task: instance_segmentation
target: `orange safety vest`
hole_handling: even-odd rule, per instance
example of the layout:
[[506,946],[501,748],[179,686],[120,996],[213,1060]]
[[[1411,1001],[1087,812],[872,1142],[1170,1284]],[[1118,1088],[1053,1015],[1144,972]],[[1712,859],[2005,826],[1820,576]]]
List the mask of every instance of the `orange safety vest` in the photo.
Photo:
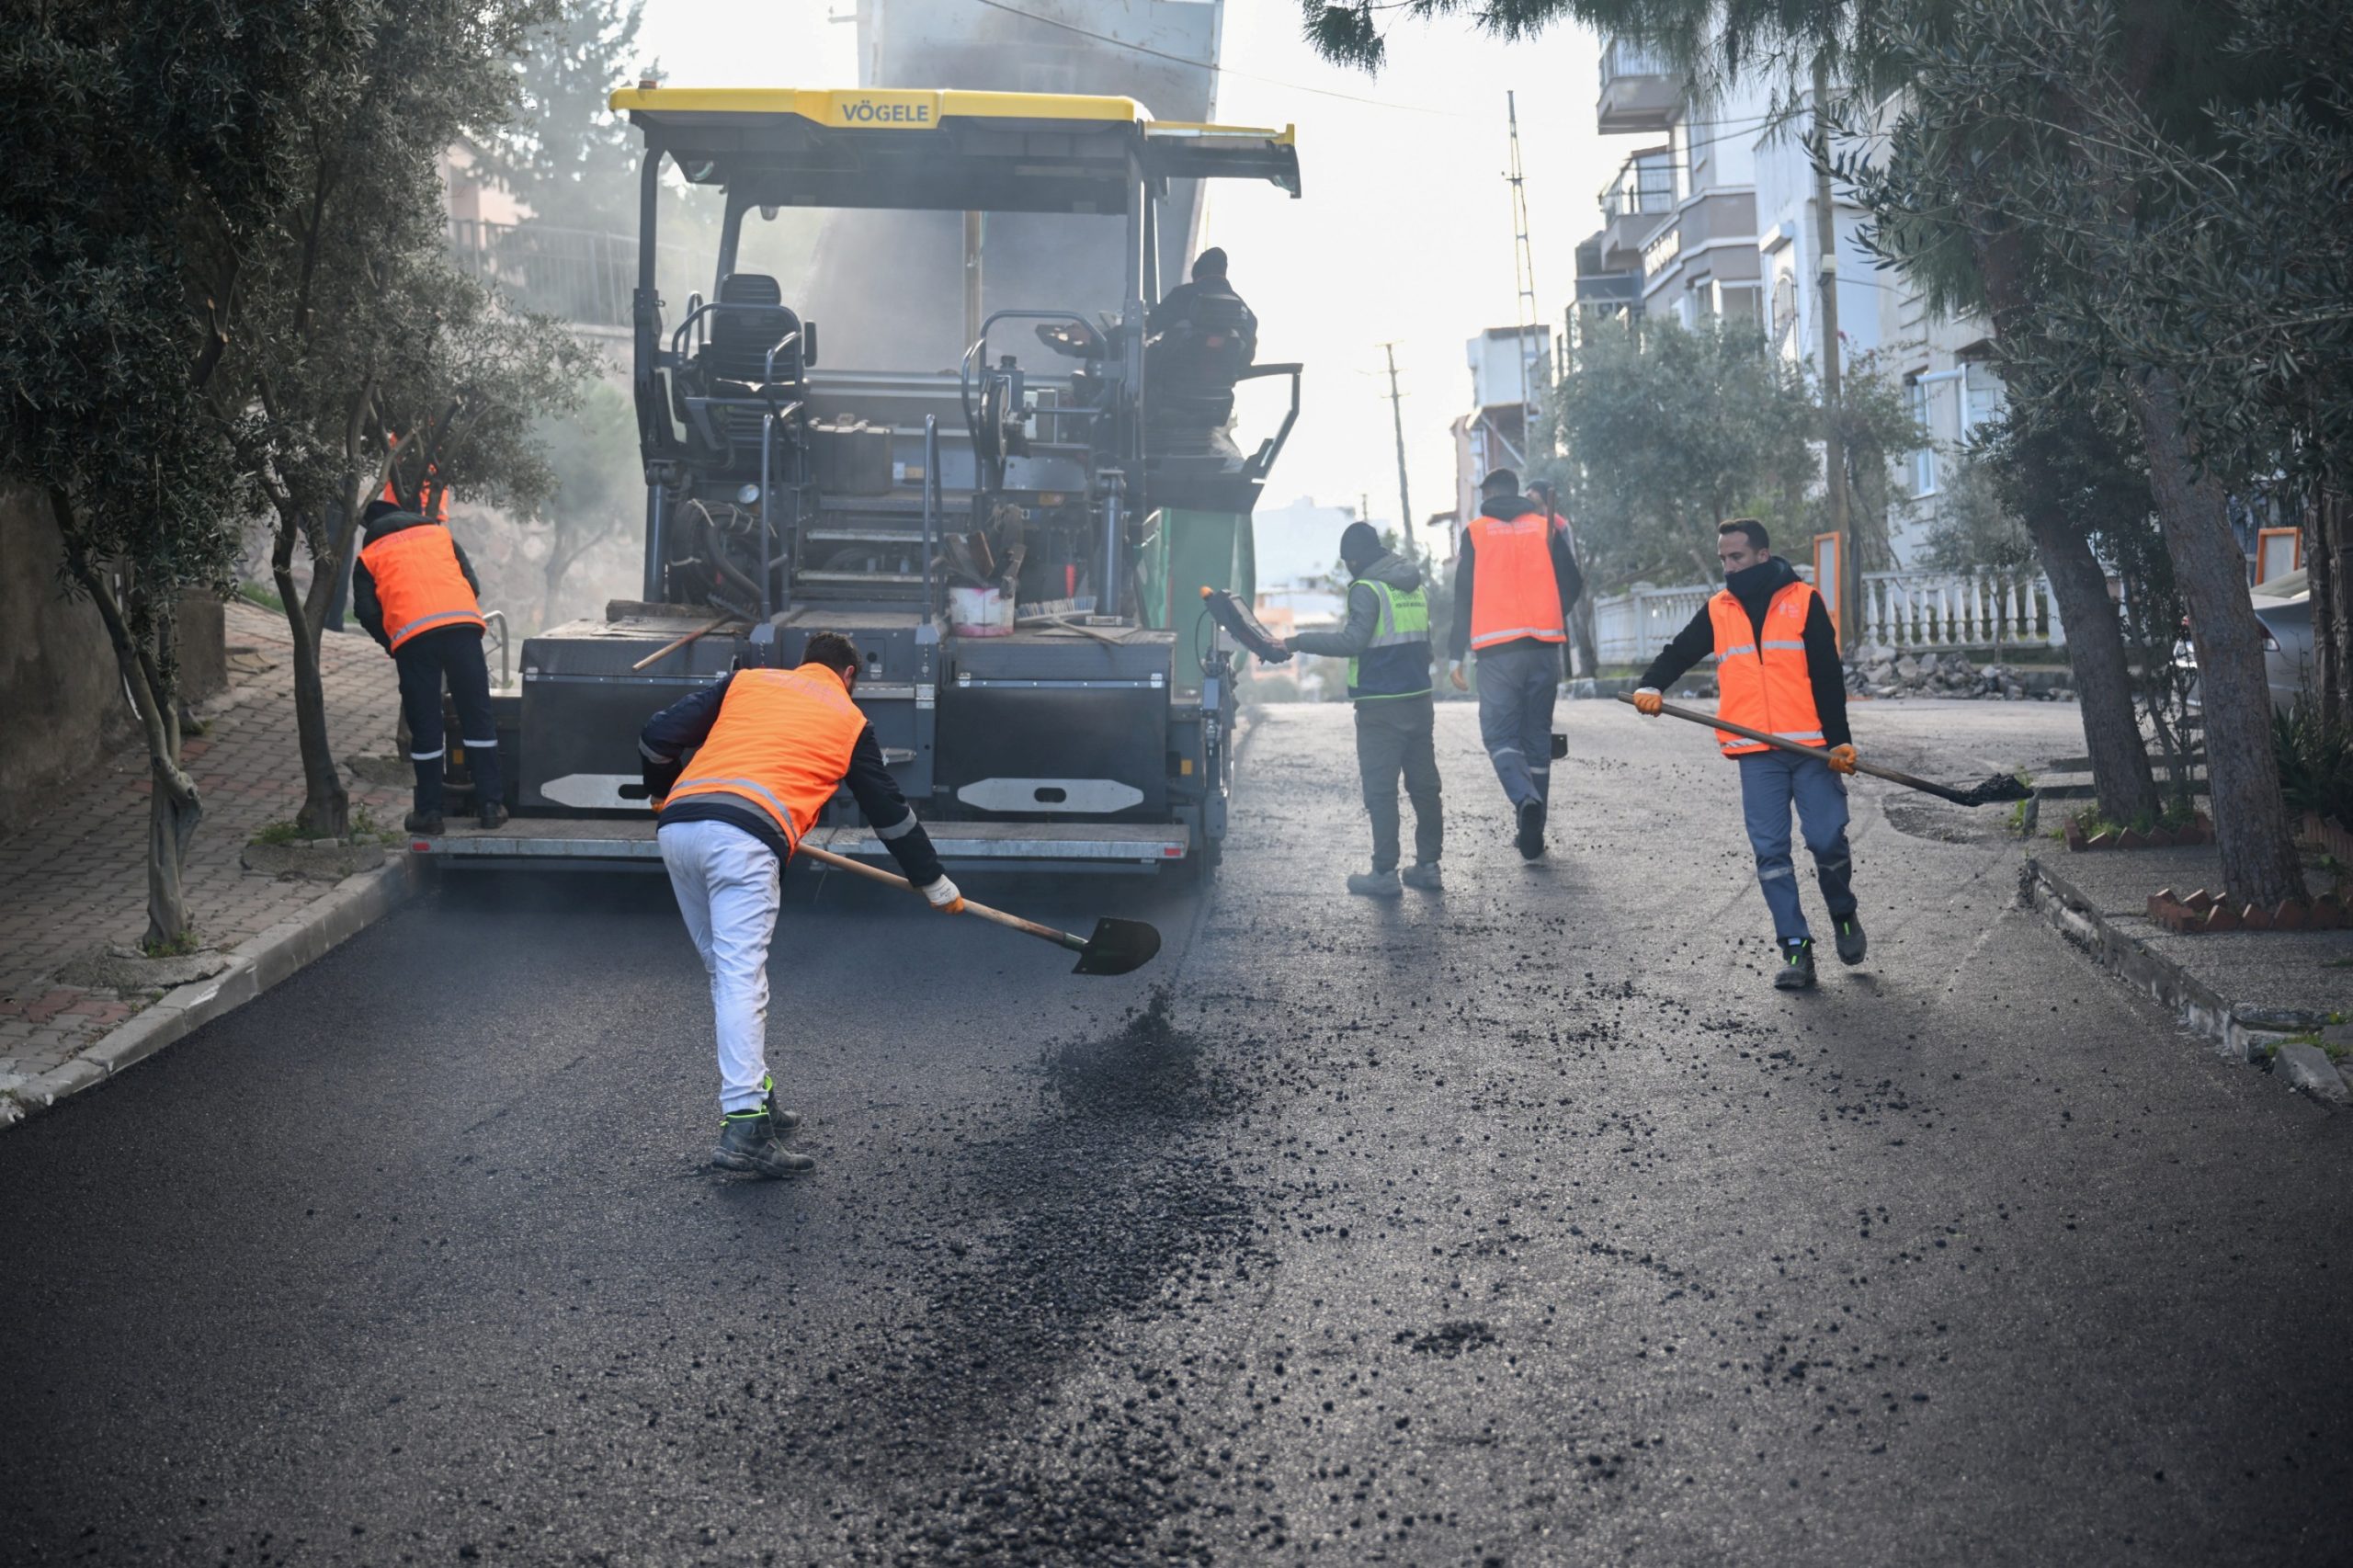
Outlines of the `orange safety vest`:
[[1531,511],[1513,519],[1499,519],[1482,514],[1465,528],[1476,558],[1469,644],[1473,651],[1524,638],[1557,644],[1565,641],[1559,590],[1550,553],[1551,523],[1543,513]]
[[446,528],[417,524],[385,535],[364,547],[359,555],[375,583],[388,641],[393,651],[419,632],[460,623],[482,629],[485,623],[473,590],[459,563],[454,540]]
[[[1760,639],[1745,608],[1729,590],[1719,591],[1708,601],[1718,661],[1719,717],[1817,748],[1826,744],[1812,688],[1802,636],[1816,590],[1802,581],[1784,585],[1768,603]],[[1716,731],[1722,752],[1728,757],[1773,749],[1724,730]]]
[[745,669],[732,676],[711,732],[664,803],[696,795],[726,794],[746,801],[775,821],[789,844],[796,845],[849,772],[854,749],[869,721],[849,698],[840,673],[824,665],[805,664],[790,670]]

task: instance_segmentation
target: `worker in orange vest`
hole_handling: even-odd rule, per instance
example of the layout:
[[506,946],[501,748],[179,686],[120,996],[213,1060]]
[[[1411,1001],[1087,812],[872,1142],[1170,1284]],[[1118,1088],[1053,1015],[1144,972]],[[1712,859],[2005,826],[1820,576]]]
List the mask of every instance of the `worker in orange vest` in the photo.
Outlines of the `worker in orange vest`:
[[1779,958],[1773,981],[1778,989],[1803,990],[1816,983],[1813,942],[1797,886],[1790,845],[1791,804],[1812,858],[1843,962],[1861,962],[1868,949],[1852,887],[1845,776],[1853,774],[1857,758],[1847,720],[1845,684],[1835,628],[1821,596],[1784,560],[1771,554],[1768,532],[1756,518],[1737,518],[1720,524],[1718,551],[1727,580],[1644,672],[1633,703],[1646,717],[1659,715],[1665,687],[1711,651],[1718,658],[1719,717],[1821,749],[1820,757],[1802,757],[1720,729],[1716,733],[1722,753],[1739,763],[1744,813],[1763,893],[1773,920]]
[[808,1171],[815,1162],[781,1142],[801,1119],[777,1104],[765,1062],[767,953],[779,913],[781,875],[800,840],[845,782],[870,825],[933,909],[961,914],[964,903],[890,772],[871,726],[852,699],[861,660],[847,636],[823,631],[811,636],[796,669],[740,669],[655,714],[641,733],[644,782],[658,816],[657,839],[679,906],[710,978],[722,1085],[722,1129],[712,1164],[722,1169],[780,1177]]
[[1469,690],[1462,665],[1467,652],[1476,652],[1482,740],[1517,819],[1517,845],[1523,858],[1532,861],[1543,855],[1554,707],[1561,683],[1566,614],[1582,589],[1582,578],[1565,533],[1552,528],[1547,515],[1529,500],[1513,471],[1498,468],[1483,479],[1482,511],[1464,528],[1455,563],[1449,680],[1457,690]]
[[465,756],[474,780],[479,825],[494,829],[508,817],[482,639],[485,622],[478,603],[479,583],[470,562],[448,528],[391,500],[378,499],[362,513],[366,539],[354,569],[354,606],[359,622],[395,659],[415,777],[414,808],[404,823],[408,834],[432,835],[444,832],[444,766],[447,753],[442,700],[444,679],[459,719]]

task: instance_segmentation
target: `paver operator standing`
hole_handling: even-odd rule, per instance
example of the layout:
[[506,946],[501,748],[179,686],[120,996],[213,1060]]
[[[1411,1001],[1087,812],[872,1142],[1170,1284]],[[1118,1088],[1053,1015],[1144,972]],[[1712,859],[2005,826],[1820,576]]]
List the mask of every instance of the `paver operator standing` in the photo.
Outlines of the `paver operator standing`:
[[444,832],[444,766],[447,751],[442,700],[444,676],[458,716],[482,827],[494,829],[507,819],[483,637],[485,622],[478,603],[479,584],[471,564],[447,527],[383,498],[369,503],[362,514],[365,540],[353,573],[354,608],[361,626],[394,657],[415,778],[414,808],[404,823],[407,833],[431,835]]
[[1517,845],[1524,858],[1534,860],[1543,854],[1554,705],[1562,675],[1566,614],[1582,589],[1581,575],[1565,531],[1552,528],[1549,517],[1527,498],[1514,472],[1498,468],[1483,480],[1482,512],[1465,527],[1456,560],[1449,679],[1458,691],[1469,689],[1462,669],[1466,651],[1476,651],[1482,740],[1518,820]]
[[[1434,713],[1428,614],[1419,566],[1385,549],[1376,529],[1358,520],[1343,531],[1340,557],[1351,574],[1345,622],[1338,631],[1297,633],[1278,644],[1294,653],[1347,657],[1363,793],[1374,833],[1372,870],[1347,877],[1348,892],[1372,897],[1402,897],[1402,885],[1434,892],[1441,887],[1439,862],[1442,846],[1440,781],[1434,753]],[[1400,876],[1400,772],[1415,811],[1415,864]]]
[[1745,820],[1781,960],[1773,980],[1777,989],[1802,990],[1816,983],[1813,944],[1795,880],[1790,841],[1792,802],[1835,928],[1837,954],[1850,966],[1866,957],[1867,942],[1852,892],[1847,794],[1841,776],[1853,773],[1856,756],[1847,720],[1845,686],[1835,629],[1822,597],[1786,561],[1770,553],[1768,531],[1756,519],[1738,518],[1719,526],[1719,554],[1727,580],[1643,673],[1634,704],[1646,717],[1659,716],[1665,688],[1711,651],[1718,656],[1719,717],[1824,750],[1821,758],[1803,757],[1718,730],[1721,750],[1739,764]]
[[827,631],[809,637],[802,664],[790,670],[756,668],[736,671],[654,715],[640,737],[644,782],[658,816],[657,839],[684,918],[710,976],[722,1085],[722,1133],[711,1163],[722,1168],[776,1177],[804,1172],[815,1163],[780,1142],[800,1117],[778,1106],[765,1062],[768,949],[779,913],[781,874],[799,840],[844,782],[912,885],[940,913],[960,914],[964,903],[890,772],[870,722],[850,699],[861,664],[851,639]]

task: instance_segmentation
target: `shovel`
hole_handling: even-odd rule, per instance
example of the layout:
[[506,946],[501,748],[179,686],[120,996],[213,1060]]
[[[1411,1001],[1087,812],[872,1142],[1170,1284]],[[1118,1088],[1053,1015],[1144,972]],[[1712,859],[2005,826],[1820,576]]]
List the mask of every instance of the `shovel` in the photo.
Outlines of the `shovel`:
[[[1997,773],[1967,789],[1939,785],[1888,767],[1858,760],[1856,770],[1968,807],[2030,799],[2031,789],[2013,775]],[[1662,713],[1724,731],[1797,755],[1819,757],[1824,755],[1823,749],[1734,723],[1718,716],[1663,702]],[[1635,701],[1631,694],[1620,693],[1618,699],[1631,706]]]
[[[1080,955],[1073,973],[1091,975],[1122,975],[1142,967],[1155,956],[1162,943],[1158,931],[1147,923],[1108,917],[1098,918],[1093,937],[1085,938],[965,899],[964,912],[1042,939]],[[898,875],[813,846],[800,845],[796,852],[827,865],[903,890],[911,890],[912,884]]]

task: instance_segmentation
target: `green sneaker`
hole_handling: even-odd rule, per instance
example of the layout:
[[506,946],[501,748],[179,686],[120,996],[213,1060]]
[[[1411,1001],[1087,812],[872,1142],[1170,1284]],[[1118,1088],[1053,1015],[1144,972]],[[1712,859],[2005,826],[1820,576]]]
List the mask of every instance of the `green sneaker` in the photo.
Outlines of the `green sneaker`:
[[786,1148],[780,1141],[780,1133],[768,1111],[765,1109],[728,1114],[724,1119],[721,1139],[713,1153],[711,1164],[719,1169],[752,1173],[770,1179],[801,1175],[813,1168],[814,1159]]

